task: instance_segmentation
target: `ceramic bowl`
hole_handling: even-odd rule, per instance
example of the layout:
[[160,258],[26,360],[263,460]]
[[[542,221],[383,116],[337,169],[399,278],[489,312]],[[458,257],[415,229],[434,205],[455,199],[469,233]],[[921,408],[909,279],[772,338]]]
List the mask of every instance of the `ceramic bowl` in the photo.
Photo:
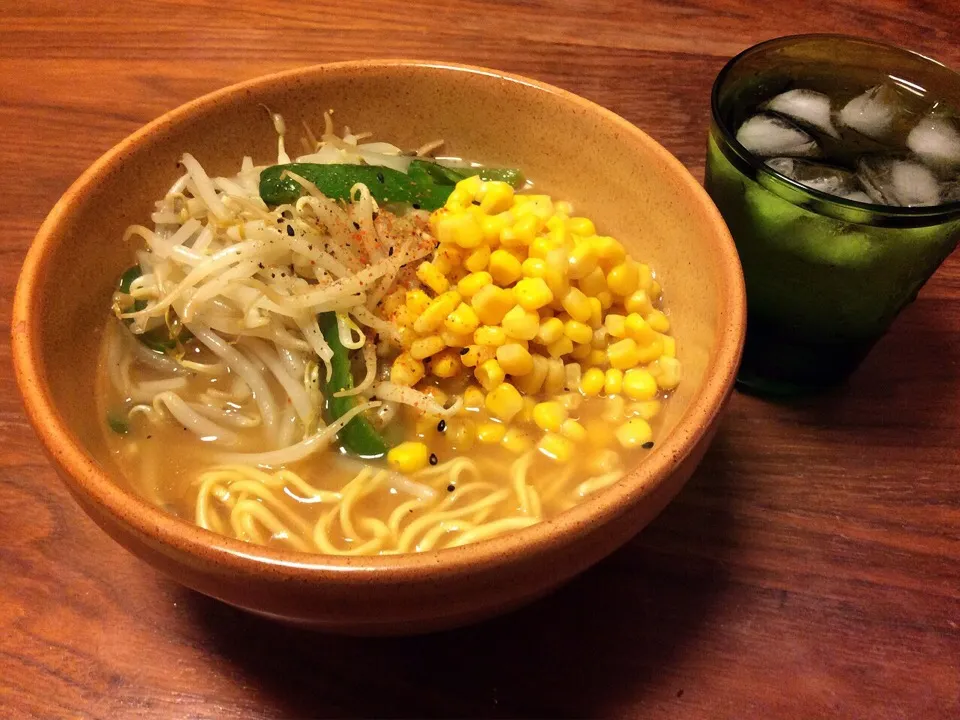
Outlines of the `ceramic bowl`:
[[[655,517],[683,486],[704,454],[734,380],[745,328],[744,284],[734,244],[715,206],[683,165],[647,135],[615,114],[563,90],[507,73],[452,64],[400,61],[365,61],[316,66],[256,79],[204,96],[159,118],[106,153],[73,184],[47,217],[29,251],[17,289],[13,314],[13,359],[28,416],[60,476],[85,512],[121,545],[173,579],[204,594],[263,615],[341,632],[368,634],[411,633],[459,625],[506,611],[550,591],[618,548]],[[245,154],[265,163],[276,157],[276,137],[263,106],[283,114],[292,129],[303,119],[320,125],[322,110],[334,108],[336,122],[407,148],[444,137],[446,153],[524,169],[538,187],[570,202],[658,269],[684,368],[684,380],[667,406],[663,438],[643,462],[612,487],[554,519],[510,535],[460,548],[407,556],[338,558],[268,549],[212,534],[141,500],[129,490],[107,450],[101,426],[91,417],[96,357],[116,278],[130,262],[134,248],[120,241],[127,225],[142,222],[176,177],[181,153],[191,151],[210,173],[233,174]]]

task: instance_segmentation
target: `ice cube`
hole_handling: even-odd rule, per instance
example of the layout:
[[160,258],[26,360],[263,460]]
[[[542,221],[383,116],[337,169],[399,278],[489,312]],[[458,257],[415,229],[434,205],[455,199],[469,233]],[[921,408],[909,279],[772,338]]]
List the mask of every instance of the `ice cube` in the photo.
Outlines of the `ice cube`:
[[809,134],[786,119],[773,114],[761,113],[746,120],[739,128],[736,138],[747,150],[761,157],[782,156],[808,156],[816,154],[818,150],[817,143]]
[[939,169],[947,169],[960,164],[960,124],[956,119],[940,115],[931,114],[921,120],[910,132],[907,138],[907,147],[930,165]]
[[848,197],[852,194],[861,190],[859,182],[854,173],[840,168],[799,159],[781,157],[768,160],[765,164],[778,172],[810,188],[829,194],[841,197]]
[[765,108],[790,118],[800,125],[810,127],[825,133],[835,138],[840,137],[831,120],[831,99],[826,95],[815,91],[804,89],[794,89],[776,96],[767,102]]
[[890,134],[896,119],[909,111],[895,86],[888,84],[884,84],[873,87],[848,102],[840,111],[839,120],[842,125],[851,128],[872,139],[879,140]]
[[868,195],[877,204],[908,207],[937,205],[940,201],[940,189],[939,184],[932,170],[919,162],[895,157],[867,156],[858,161],[858,176]]

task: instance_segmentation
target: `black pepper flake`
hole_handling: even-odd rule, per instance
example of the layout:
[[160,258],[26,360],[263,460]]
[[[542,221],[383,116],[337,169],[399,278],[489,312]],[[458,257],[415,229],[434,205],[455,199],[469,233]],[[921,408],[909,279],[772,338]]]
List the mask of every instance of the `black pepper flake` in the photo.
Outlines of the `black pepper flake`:
[[640,446],[644,449],[651,449],[655,446],[653,441],[649,441],[643,444]]
[[429,460],[430,465],[434,466],[438,464],[439,461],[437,456],[435,453],[431,453]]
[[152,435],[148,435],[147,434],[146,439],[152,439]]
[[376,176],[379,183],[385,183],[385,178],[383,173],[382,172],[378,172]]
[[312,244],[308,244],[308,249],[312,251],[314,249]]
[[456,489],[454,485],[452,484],[451,484],[447,486],[447,491],[450,492],[454,492],[455,488]]
[[273,271],[271,274],[271,278],[276,278],[276,275]]
[[393,256],[394,252],[394,247],[392,246],[390,246],[388,252],[388,256]]
[[293,236],[295,235],[295,231],[293,227],[293,226],[288,224],[286,229],[288,236]]
[[459,355],[463,356],[469,353],[469,348],[467,347],[463,347],[460,351]]
[[360,229],[360,225],[358,222],[354,221],[353,224],[355,230],[359,230]]
[[444,432],[446,428],[446,421],[443,419],[441,419],[438,424],[436,429],[440,432]]
[[418,203],[412,203],[412,208],[417,210],[421,209],[421,205]]
[[260,262],[259,261],[258,266],[261,269],[265,269],[264,263]]
[[279,224],[283,224],[281,223],[285,222],[285,218],[282,216],[277,218],[277,223]]
[[472,202],[472,206],[473,205],[479,206],[481,204],[480,201],[476,200],[473,200]]

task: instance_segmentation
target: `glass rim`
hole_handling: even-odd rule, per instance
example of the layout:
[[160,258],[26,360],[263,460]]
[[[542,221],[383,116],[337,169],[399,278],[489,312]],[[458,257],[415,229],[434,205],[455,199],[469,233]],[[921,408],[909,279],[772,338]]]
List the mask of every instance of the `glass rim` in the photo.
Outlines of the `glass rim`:
[[[829,194],[805,185],[769,167],[763,159],[746,149],[736,138],[735,134],[721,116],[719,105],[720,89],[737,64],[744,58],[777,46],[783,46],[816,40],[832,40],[880,47],[909,55],[936,66],[955,76],[960,88],[960,73],[937,60],[912,50],[878,40],[839,33],[807,33],[772,38],[748,47],[727,61],[714,80],[711,92],[711,112],[713,123],[719,130],[727,146],[735,152],[739,160],[755,172],[772,178],[803,194],[811,197],[816,203],[818,213],[841,219],[848,219],[852,213],[867,213],[878,218],[889,219],[891,225],[902,221],[933,219],[949,220],[953,215],[960,216],[960,200],[929,206],[903,207],[865,203]],[[788,198],[782,198],[795,205],[799,204]]]

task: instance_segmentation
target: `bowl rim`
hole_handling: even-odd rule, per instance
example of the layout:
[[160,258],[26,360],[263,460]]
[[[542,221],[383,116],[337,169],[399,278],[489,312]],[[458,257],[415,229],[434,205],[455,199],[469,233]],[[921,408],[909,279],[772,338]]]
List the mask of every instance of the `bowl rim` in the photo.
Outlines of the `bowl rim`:
[[[131,134],[97,159],[66,191],[44,220],[27,253],[18,282],[12,310],[12,356],[16,378],[29,419],[49,456],[71,480],[67,487],[112,516],[137,535],[177,548],[229,574],[258,575],[268,568],[285,580],[368,583],[374,573],[378,582],[406,582],[456,575],[468,569],[477,572],[539,554],[554,545],[569,546],[658,489],[670,476],[671,468],[683,462],[712,428],[732,389],[743,345],[746,321],[746,302],[744,282],[734,242],[720,214],[701,185],[678,159],[636,126],[606,108],[563,89],[519,75],[483,67],[434,60],[373,59],[306,66],[260,76],[219,89],[174,108]],[[105,174],[123,162],[128,152],[158,131],[169,128],[223,102],[293,78],[320,82],[324,77],[361,72],[387,72],[401,68],[464,72],[526,86],[599,116],[619,130],[621,137],[641,146],[672,171],[679,181],[696,197],[718,231],[720,258],[718,268],[720,293],[717,315],[717,345],[707,367],[703,386],[674,429],[643,462],[610,487],[556,517],[502,536],[455,548],[386,556],[330,556],[264,547],[216,534],[152,505],[119,485],[83,447],[57,411],[40,367],[39,312],[32,312],[59,223]]]

